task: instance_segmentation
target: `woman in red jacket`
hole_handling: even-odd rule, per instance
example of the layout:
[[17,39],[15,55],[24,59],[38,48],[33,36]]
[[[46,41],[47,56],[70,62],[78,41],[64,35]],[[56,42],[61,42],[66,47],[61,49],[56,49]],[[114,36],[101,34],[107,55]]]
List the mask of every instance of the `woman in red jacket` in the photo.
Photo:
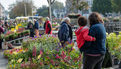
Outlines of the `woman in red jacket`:
[[95,38],[88,35],[89,31],[89,28],[85,25],[87,25],[87,19],[85,17],[81,16],[80,18],[79,16],[78,23],[79,27],[80,26],[75,32],[77,38],[76,42],[77,40],[77,44],[79,49],[84,45],[85,41],[95,41],[96,39]]
[[52,28],[51,21],[50,23],[48,16],[46,19],[45,25],[44,23],[45,34],[52,34]]

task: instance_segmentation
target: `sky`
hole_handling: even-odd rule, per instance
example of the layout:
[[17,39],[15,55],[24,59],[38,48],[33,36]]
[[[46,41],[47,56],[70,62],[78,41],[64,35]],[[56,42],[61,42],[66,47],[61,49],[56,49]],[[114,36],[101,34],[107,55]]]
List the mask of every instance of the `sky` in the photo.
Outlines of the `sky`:
[[[0,2],[3,6],[5,9],[6,10],[10,10],[8,9],[10,4],[12,4],[16,2],[16,0],[0,0]],[[33,0],[34,4],[37,8],[41,7],[43,5],[48,5],[47,0]],[[55,1],[63,2],[65,6],[65,2],[67,0],[57,0]]]

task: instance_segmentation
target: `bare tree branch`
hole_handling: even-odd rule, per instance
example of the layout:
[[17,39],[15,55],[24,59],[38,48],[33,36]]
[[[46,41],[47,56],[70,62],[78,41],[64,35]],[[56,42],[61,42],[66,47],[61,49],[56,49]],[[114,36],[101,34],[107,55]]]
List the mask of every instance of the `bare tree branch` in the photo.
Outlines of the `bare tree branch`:
[[47,0],[47,1],[49,5],[49,0]]
[[53,4],[55,1],[56,0],[51,0],[51,4]]

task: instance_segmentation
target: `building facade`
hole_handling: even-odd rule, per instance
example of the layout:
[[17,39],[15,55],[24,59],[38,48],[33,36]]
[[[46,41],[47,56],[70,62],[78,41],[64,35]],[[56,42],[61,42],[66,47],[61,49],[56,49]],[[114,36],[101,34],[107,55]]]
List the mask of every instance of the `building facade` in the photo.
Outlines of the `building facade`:
[[4,17],[4,8],[0,2],[0,18]]

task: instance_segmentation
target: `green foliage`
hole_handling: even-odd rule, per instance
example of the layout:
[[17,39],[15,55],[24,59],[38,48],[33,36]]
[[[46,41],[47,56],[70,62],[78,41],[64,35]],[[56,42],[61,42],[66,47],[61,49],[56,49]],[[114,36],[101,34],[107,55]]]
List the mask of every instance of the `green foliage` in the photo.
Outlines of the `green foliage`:
[[121,12],[121,0],[112,0],[112,2],[113,12],[118,12],[116,13]]
[[[12,68],[14,69],[14,64],[15,65],[17,66],[15,68],[20,69],[18,68],[27,69],[46,69],[44,68],[51,69],[68,69],[81,68],[81,56],[80,52],[75,50],[73,47],[74,46],[73,43],[66,46],[67,47],[62,47],[59,42],[58,38],[56,37],[45,35],[43,36],[40,37],[42,38],[34,38],[34,40],[31,39],[25,43],[23,44],[28,46],[24,47],[24,48],[28,50],[27,51],[23,53],[15,54],[13,54],[9,55],[9,59],[8,68]],[[16,50],[12,51],[14,53],[16,51],[21,50],[23,50],[18,48],[18,50],[14,49]],[[33,56],[33,51],[36,52],[36,56]],[[33,48],[34,46],[36,49],[35,51]],[[20,59],[21,59],[23,60],[19,62]]]
[[81,2],[80,2],[79,6],[79,10],[82,11],[83,10],[87,10],[89,7],[88,3],[83,1]]
[[111,0],[93,0],[93,4],[92,9],[94,12],[98,12],[104,14],[105,16],[105,13],[111,13],[112,11],[112,4]]
[[121,54],[120,56],[121,52],[120,49],[121,51],[121,33],[118,35],[114,34],[116,33],[110,33],[112,34],[108,34],[107,37],[107,41],[106,41],[108,44],[109,50],[112,54],[113,55],[119,58],[120,60],[121,58]]
[[55,1],[52,5],[52,10],[57,9],[63,9],[64,7],[63,3],[61,2]]
[[41,15],[39,16],[47,17],[49,12],[48,11],[48,7],[45,5],[44,5],[37,10],[37,14]]

